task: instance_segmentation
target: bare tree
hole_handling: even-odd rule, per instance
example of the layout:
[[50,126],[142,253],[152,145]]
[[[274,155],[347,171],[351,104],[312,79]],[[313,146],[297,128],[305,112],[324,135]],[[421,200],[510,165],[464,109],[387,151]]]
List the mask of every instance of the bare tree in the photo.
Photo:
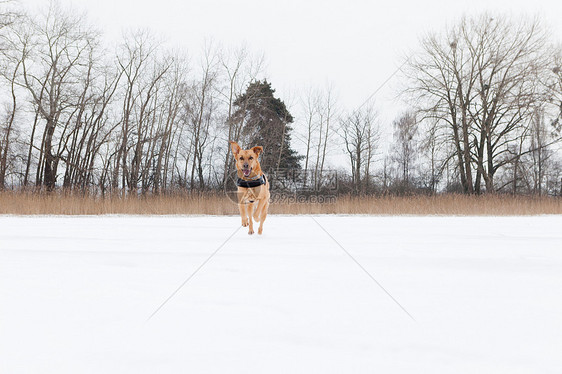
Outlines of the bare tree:
[[[264,57],[263,55],[252,56],[245,45],[235,49],[222,49],[218,55],[219,61],[219,78],[224,77],[225,85],[218,90],[218,96],[227,104],[227,113],[225,123],[228,130],[228,138],[221,138],[225,145],[227,145],[230,140],[239,141],[241,129],[237,122],[232,120],[233,108],[234,100],[243,93],[246,86],[252,81],[256,79],[263,69]],[[231,155],[231,147],[225,146],[224,169],[222,184],[225,185],[232,168]]]
[[[311,154],[313,146],[313,136],[317,133],[318,123],[316,119],[318,108],[318,97],[317,93],[311,89],[306,94],[304,98],[301,98],[301,103],[305,126],[303,126],[304,134],[302,141],[305,145],[304,169],[306,173],[308,173],[310,160],[312,155]],[[297,133],[297,139],[301,138]]]
[[301,127],[301,134],[297,134],[297,138],[305,145],[304,166],[307,176],[316,188],[320,182],[325,165],[326,159],[328,141],[332,138],[334,131],[333,125],[336,115],[336,102],[333,87],[328,85],[325,89],[310,89],[301,100],[301,104],[303,116],[303,124]]
[[420,149],[421,164],[427,166],[421,170],[422,181],[427,189],[428,188],[432,194],[433,193],[437,192],[437,187],[446,168],[450,160],[446,156],[448,152],[443,152],[442,147],[443,141],[438,137],[440,136],[436,121],[427,121],[427,126],[421,129],[424,131],[424,135],[421,140]]
[[131,191],[136,191],[139,180],[139,175],[141,159],[141,153],[147,137],[147,126],[150,119],[150,107],[155,90],[168,66],[159,61],[156,55],[158,44],[150,33],[141,29],[126,36],[117,58],[124,80],[124,84],[122,96],[122,113],[120,134],[114,158],[112,182],[112,189],[117,190],[119,186],[119,172],[121,172],[121,185],[124,193],[126,187]]
[[424,118],[440,121],[441,130],[449,134],[447,140],[453,144],[461,183],[466,193],[480,192],[482,179],[488,192],[495,191],[494,177],[499,170],[521,155],[512,153],[524,134],[534,105],[544,99],[544,91],[540,83],[548,68],[548,40],[544,29],[538,20],[513,19],[485,14],[475,18],[464,18],[444,34],[427,36],[422,42],[423,54],[411,60],[408,75],[412,84],[407,91],[416,98]]
[[21,30],[23,18],[7,11],[0,19],[0,76],[9,88],[10,102],[6,104],[4,119],[0,127],[0,189],[5,189],[5,184],[6,176],[9,166],[8,161],[12,146],[15,119],[18,108],[17,82],[21,79],[21,65],[24,57],[18,49],[19,44],[17,40]]
[[[159,124],[156,140],[157,144],[153,149],[154,155],[156,162],[154,173],[153,190],[157,193],[166,188],[167,186],[172,150],[175,138],[179,134],[181,134],[179,117],[183,106],[182,102],[186,101],[185,88],[187,81],[188,66],[186,59],[177,56],[173,59],[174,63],[171,67],[170,72],[165,79],[163,102],[162,110],[160,111],[159,116],[162,120]],[[173,170],[169,174],[173,174]]]
[[530,155],[532,160],[533,170],[533,192],[539,196],[543,194],[543,188],[550,159],[552,156],[552,152],[549,148],[549,136],[547,126],[545,119],[544,112],[539,109],[536,111],[532,121],[531,130],[531,141],[530,143],[531,151]]
[[410,178],[414,161],[417,154],[417,141],[416,136],[418,132],[418,123],[417,123],[414,112],[406,112],[401,115],[393,122],[395,147],[393,147],[392,159],[398,164],[400,171],[402,182],[406,186],[410,185]]
[[318,134],[317,155],[314,176],[314,183],[317,189],[318,188],[325,167],[328,143],[335,133],[334,128],[334,124],[337,113],[337,100],[335,95],[333,86],[329,85],[324,90],[320,92],[319,98],[317,102],[319,118]]
[[550,94],[548,102],[553,104],[555,114],[553,122],[554,131],[559,136],[562,132],[562,46],[558,46],[558,47],[554,56],[554,61],[552,69],[552,77],[547,84]]
[[51,3],[50,7],[36,19],[30,21],[30,28],[33,33],[26,41],[24,57],[22,61],[23,79],[22,85],[26,87],[39,116],[46,122],[40,149],[38,170],[36,184],[44,184],[49,191],[55,188],[58,164],[61,159],[61,147],[56,142],[55,132],[62,129],[62,124],[70,118],[74,109],[72,105],[77,93],[77,82],[84,73],[85,60],[97,34],[95,30],[89,28],[83,17],[66,13],[56,3]]
[[191,168],[190,185],[191,190],[195,189],[195,178],[198,177],[198,189],[205,189],[204,165],[205,159],[205,150],[210,137],[211,122],[213,121],[218,101],[215,96],[215,86],[217,83],[219,59],[213,43],[210,42],[205,45],[202,58],[200,64],[201,72],[201,78],[197,80],[192,84],[187,106],[190,123],[188,129],[193,152],[193,156]]
[[553,158],[555,154],[552,148],[553,133],[549,131],[550,125],[547,123],[545,109],[540,107],[536,108],[525,138],[521,142],[516,151],[521,156],[514,159],[512,163],[507,166],[511,171],[510,178],[505,178],[504,184],[511,185],[511,193],[516,194],[522,192],[532,194],[541,195],[547,192],[547,178],[553,166]]
[[17,8],[18,2],[14,0],[0,0],[0,31],[5,28],[12,26],[16,23],[21,20],[24,15],[22,14],[21,10]]
[[364,193],[368,191],[371,177],[371,167],[373,163],[376,149],[380,136],[380,129],[377,120],[377,116],[372,106],[368,106],[355,111],[343,118],[340,122],[339,133],[344,142],[345,150],[348,155],[350,161],[352,181],[355,193]]
[[92,44],[88,54],[85,74],[81,82],[82,87],[74,105],[75,107],[74,116],[67,121],[69,128],[61,142],[62,146],[66,151],[63,159],[66,163],[66,167],[62,186],[69,189],[79,189],[86,192],[88,186],[95,185],[94,174],[96,163],[100,155],[101,146],[110,141],[111,134],[118,128],[118,123],[109,124],[108,116],[109,106],[114,103],[113,99],[123,72],[114,65],[103,63],[103,56],[106,51]]

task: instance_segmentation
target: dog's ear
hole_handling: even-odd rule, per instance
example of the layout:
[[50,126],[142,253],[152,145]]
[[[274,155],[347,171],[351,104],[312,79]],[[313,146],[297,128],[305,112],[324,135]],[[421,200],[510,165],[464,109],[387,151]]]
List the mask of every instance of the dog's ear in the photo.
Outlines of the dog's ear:
[[252,148],[252,150],[255,154],[259,156],[263,151],[263,147],[261,146],[256,146]]
[[228,142],[230,143],[231,149],[234,156],[235,157],[237,157],[238,153],[241,151],[241,147],[235,142],[233,141]]

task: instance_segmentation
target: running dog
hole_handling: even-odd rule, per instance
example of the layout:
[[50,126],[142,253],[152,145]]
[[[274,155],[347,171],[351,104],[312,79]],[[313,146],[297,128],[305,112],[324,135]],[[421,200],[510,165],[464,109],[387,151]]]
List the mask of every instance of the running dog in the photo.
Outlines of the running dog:
[[263,229],[263,224],[266,218],[270,199],[269,183],[261,168],[258,158],[263,151],[263,147],[256,146],[248,150],[242,150],[240,146],[235,142],[231,141],[230,144],[233,155],[236,161],[238,194],[238,204],[243,228],[249,226],[248,235],[254,234],[252,217],[256,222],[260,222],[258,230],[258,234],[262,235]]

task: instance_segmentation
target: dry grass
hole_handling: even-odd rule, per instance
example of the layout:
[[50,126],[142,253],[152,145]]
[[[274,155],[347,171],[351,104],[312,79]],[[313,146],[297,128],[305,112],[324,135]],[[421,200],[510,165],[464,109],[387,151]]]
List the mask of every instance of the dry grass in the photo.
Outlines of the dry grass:
[[[335,203],[322,204],[314,203],[282,204],[270,204],[270,214],[362,214],[385,215],[519,215],[562,214],[562,198],[538,198],[532,197],[443,195],[430,197],[426,196],[400,197],[372,197],[360,198],[347,196],[339,197]],[[0,194],[0,214],[34,215],[39,214],[70,215],[131,214],[163,215],[168,214],[190,214],[221,215],[238,214],[237,206],[225,196],[215,195],[192,196],[188,195],[160,196],[152,196],[137,198],[102,198],[98,197],[54,194],[20,193],[4,192]]]
[[60,194],[54,193],[50,194],[40,193],[13,193],[5,192],[0,194],[0,214],[14,214],[29,215],[40,214],[73,215],[125,214],[142,214],[153,215],[176,214],[208,214],[217,215],[234,214],[238,212],[237,206],[223,196],[210,195],[202,196],[178,195],[170,196],[166,195],[139,197],[108,197],[104,198],[100,197]]

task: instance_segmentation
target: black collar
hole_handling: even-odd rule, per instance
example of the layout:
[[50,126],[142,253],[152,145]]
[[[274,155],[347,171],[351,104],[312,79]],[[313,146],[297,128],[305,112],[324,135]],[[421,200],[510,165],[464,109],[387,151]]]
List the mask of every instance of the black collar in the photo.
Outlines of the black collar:
[[252,188],[257,187],[261,185],[265,185],[266,183],[266,178],[264,174],[260,177],[260,178],[252,180],[246,180],[239,178],[237,179],[237,183],[236,183],[238,187],[248,188]]

